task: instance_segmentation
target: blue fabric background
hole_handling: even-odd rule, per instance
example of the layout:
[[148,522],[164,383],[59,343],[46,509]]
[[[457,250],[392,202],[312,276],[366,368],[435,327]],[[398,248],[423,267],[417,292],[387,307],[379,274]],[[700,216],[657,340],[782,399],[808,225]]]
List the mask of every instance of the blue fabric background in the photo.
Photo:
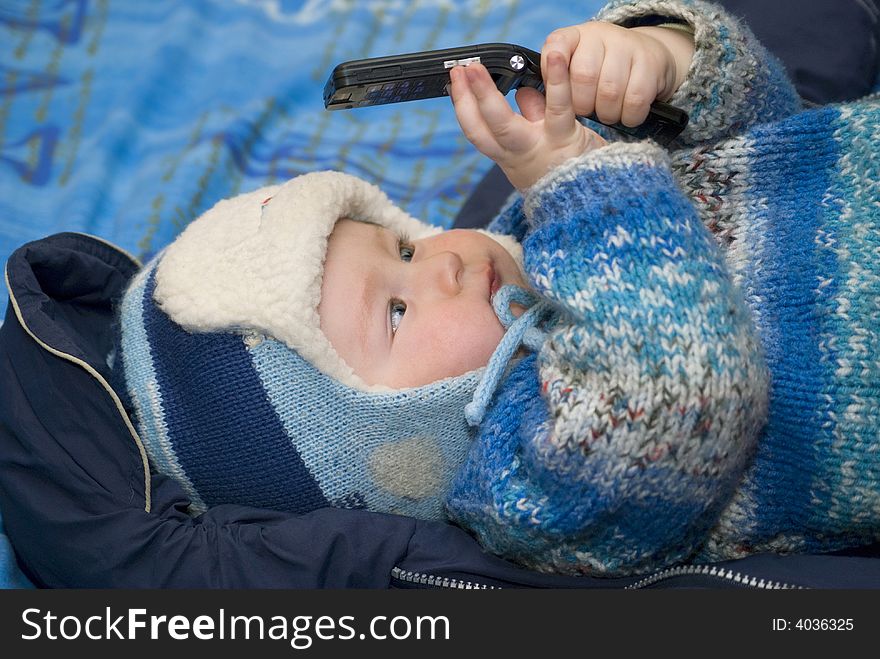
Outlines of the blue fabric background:
[[0,515],[0,588],[9,589],[15,588],[20,589],[33,588],[33,585],[21,571],[16,563],[14,553],[7,537],[3,532],[2,517]]

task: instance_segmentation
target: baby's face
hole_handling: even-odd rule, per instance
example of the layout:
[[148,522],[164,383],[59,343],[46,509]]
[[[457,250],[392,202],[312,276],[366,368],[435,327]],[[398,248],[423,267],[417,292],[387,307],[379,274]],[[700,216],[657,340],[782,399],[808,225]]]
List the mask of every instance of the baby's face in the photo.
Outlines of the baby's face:
[[319,306],[321,328],[339,355],[366,384],[402,388],[423,385],[485,366],[505,331],[491,305],[492,294],[505,284],[526,285],[518,267],[508,252],[492,238],[473,230],[453,230],[412,242],[380,226],[343,219],[337,222],[329,239]]

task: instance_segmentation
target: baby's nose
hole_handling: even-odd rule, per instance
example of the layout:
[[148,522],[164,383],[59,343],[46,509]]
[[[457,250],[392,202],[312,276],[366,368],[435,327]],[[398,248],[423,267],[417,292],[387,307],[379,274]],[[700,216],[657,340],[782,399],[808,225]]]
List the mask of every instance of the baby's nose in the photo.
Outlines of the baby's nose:
[[461,290],[461,276],[463,269],[463,261],[457,253],[449,251],[442,251],[434,254],[421,262],[423,272],[428,284],[436,288],[441,294],[449,296],[457,295]]

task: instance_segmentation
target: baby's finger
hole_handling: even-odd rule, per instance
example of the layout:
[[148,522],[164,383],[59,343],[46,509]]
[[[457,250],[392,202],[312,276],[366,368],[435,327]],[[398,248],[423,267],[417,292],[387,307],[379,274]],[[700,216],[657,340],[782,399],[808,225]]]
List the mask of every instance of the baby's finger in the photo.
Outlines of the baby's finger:
[[546,132],[549,137],[557,139],[563,139],[569,136],[578,126],[573,108],[567,60],[564,54],[557,51],[549,51],[547,55],[547,67],[545,77],[546,102],[544,119]]
[[570,59],[577,49],[580,43],[580,31],[574,26],[569,26],[555,30],[549,34],[541,51],[541,67],[542,71],[546,71],[548,66],[548,61],[547,56],[550,51],[556,51],[561,52],[565,57],[567,63]]
[[595,110],[596,95],[605,53],[604,44],[600,38],[592,41],[584,39],[570,60],[569,75],[571,81],[573,106],[576,114],[583,116],[591,115]]
[[525,120],[514,112],[504,97],[497,88],[486,68],[481,64],[476,63],[467,66],[464,71],[471,89],[475,97],[481,114],[485,122],[500,146],[507,148],[517,148],[517,123]]
[[629,78],[631,65],[631,54],[618,53],[615,57],[605,57],[597,89],[595,113],[601,122],[611,124],[619,122],[621,117],[623,101]]
[[657,96],[657,84],[656,79],[649,67],[639,66],[637,60],[632,67],[621,107],[621,123],[630,127],[634,127],[643,123],[647,117],[650,110],[650,105]]
[[491,158],[499,151],[499,147],[483,117],[476,98],[470,86],[463,67],[454,67],[450,72],[450,92],[456,117],[464,135],[479,151]]
[[544,95],[533,88],[527,87],[520,87],[515,94],[515,99],[518,107],[523,116],[528,120],[532,122],[539,121],[544,118],[545,99]]

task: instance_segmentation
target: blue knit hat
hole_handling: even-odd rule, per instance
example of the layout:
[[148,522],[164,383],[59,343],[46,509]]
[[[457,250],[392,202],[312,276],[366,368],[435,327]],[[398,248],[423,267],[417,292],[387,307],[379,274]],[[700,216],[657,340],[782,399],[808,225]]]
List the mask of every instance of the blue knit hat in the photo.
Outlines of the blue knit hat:
[[[474,437],[463,410],[472,400],[485,368],[419,387],[399,390],[365,384],[340,357],[321,331],[317,310],[328,238],[338,218],[369,221],[417,240],[442,230],[416,220],[394,206],[378,188],[352,176],[334,172],[317,172],[220,202],[188,226],[176,240],[152,260],[131,283],[121,304],[119,354],[114,368],[129,397],[144,444],[155,469],[180,481],[191,498],[193,514],[223,502],[302,512],[326,506],[360,508],[430,519],[442,519],[445,494]],[[492,234],[521,263],[521,250],[512,238]]]

